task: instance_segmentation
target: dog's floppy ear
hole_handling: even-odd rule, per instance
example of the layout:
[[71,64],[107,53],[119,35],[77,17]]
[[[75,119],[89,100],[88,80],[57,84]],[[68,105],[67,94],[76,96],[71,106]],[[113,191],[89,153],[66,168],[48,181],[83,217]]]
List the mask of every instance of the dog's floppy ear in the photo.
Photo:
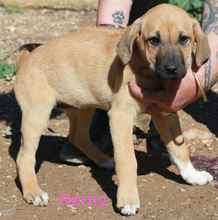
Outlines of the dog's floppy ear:
[[198,68],[199,67],[203,64],[203,63],[207,61],[211,54],[210,49],[208,42],[207,36],[206,35],[201,28],[199,22],[197,20],[193,19],[193,29],[194,35],[197,45],[195,56],[195,62]]
[[136,38],[140,32],[141,28],[140,22],[140,18],[139,18],[129,27],[128,27],[126,31],[118,43],[116,47],[116,51],[123,64],[125,65],[129,63],[132,57],[133,49],[133,45]]

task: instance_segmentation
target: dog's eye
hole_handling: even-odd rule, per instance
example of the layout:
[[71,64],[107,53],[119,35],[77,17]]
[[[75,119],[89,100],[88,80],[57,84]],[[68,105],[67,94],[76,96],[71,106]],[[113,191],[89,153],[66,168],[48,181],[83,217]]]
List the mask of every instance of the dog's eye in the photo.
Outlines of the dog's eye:
[[150,39],[149,37],[149,42],[153,45],[157,46],[160,42],[160,39],[157,37],[151,37]]
[[189,39],[189,37],[185,36],[181,36],[179,42],[180,40],[180,44],[183,45],[187,43]]

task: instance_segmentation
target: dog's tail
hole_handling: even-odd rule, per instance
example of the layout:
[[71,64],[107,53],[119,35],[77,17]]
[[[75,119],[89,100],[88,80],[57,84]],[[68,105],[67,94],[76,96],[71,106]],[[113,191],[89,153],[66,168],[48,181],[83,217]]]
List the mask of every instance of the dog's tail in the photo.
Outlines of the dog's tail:
[[27,44],[20,47],[17,51],[17,60],[16,62],[18,70],[19,70],[20,67],[24,61],[25,61],[28,56],[33,50],[43,44],[36,43],[34,44]]

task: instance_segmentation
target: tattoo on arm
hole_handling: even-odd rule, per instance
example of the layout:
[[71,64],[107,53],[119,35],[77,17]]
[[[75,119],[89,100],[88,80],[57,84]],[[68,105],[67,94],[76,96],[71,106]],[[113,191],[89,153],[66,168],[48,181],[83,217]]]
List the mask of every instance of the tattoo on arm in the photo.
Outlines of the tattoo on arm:
[[[216,84],[217,81],[218,83],[218,72],[217,72],[212,79],[210,84],[210,88]],[[216,57],[218,61],[218,52],[217,50]]]
[[211,33],[209,32],[214,32],[217,36],[218,34],[218,9],[217,0],[205,0],[204,3],[203,9],[203,13],[201,23],[203,31],[207,34]]
[[210,88],[210,80],[211,66],[211,58],[209,58],[207,62],[204,66],[205,66],[205,82],[204,91],[207,92]]
[[212,87],[217,83],[218,79],[218,72],[217,72],[211,81],[210,85],[210,89]]
[[112,14],[113,22],[119,24],[123,24],[125,17],[123,11],[116,11],[116,12]]
[[[218,35],[218,7],[217,0],[205,0],[204,3],[203,9],[203,13],[201,23],[203,31],[208,35],[213,32],[214,34]],[[217,72],[211,80],[211,58],[209,58],[209,59],[205,65],[205,82],[204,89],[206,93],[218,80],[218,74]],[[218,50],[217,52],[217,61],[218,59]]]
[[214,75],[212,79],[210,79],[211,77],[210,78],[211,66],[211,59],[210,57],[208,61],[205,65],[205,82],[204,91],[206,92],[210,90],[210,88],[214,86],[218,80],[218,72]]

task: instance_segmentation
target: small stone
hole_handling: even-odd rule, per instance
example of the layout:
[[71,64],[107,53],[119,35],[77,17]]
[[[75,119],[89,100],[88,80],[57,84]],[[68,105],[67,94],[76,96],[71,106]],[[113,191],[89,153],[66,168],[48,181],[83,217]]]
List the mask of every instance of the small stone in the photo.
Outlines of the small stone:
[[86,167],[86,166],[82,164],[83,165],[79,165],[78,168],[83,169],[87,168]]
[[71,207],[71,211],[75,213],[76,211],[77,213],[77,211],[76,207]]
[[13,32],[17,29],[13,26],[8,26],[7,29],[7,31],[12,32]]

